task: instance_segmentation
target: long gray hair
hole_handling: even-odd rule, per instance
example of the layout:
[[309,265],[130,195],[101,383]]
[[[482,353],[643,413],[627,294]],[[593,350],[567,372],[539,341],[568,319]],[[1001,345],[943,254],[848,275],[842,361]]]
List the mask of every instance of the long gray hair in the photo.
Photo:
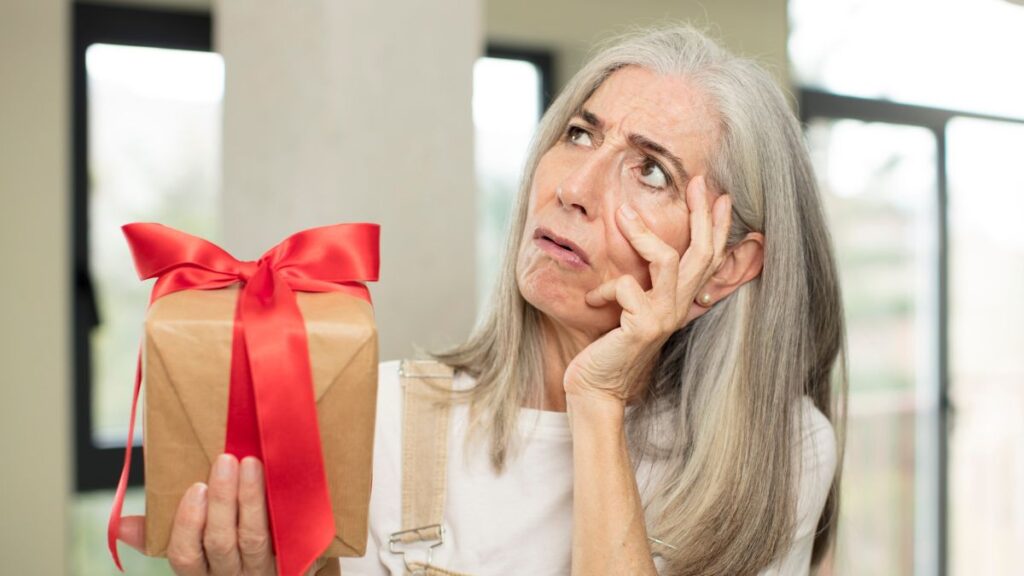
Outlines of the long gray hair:
[[[500,472],[516,446],[516,421],[525,399],[538,403],[543,394],[542,336],[539,311],[524,300],[517,287],[516,265],[535,168],[541,156],[557,142],[569,119],[612,72],[632,64],[661,74],[683,76],[707,96],[717,117],[718,139],[712,146],[706,178],[709,188],[731,194],[733,217],[727,246],[733,246],[752,231],[765,235],[763,272],[671,336],[662,349],[643,400],[627,413],[627,435],[635,469],[644,461],[662,463],[647,505],[649,535],[668,544],[662,551],[672,575],[754,575],[782,555],[792,542],[800,461],[801,416],[794,408],[805,394],[835,426],[842,461],[847,380],[845,332],[839,284],[819,193],[799,124],[774,80],[754,62],[734,56],[689,24],[636,29],[611,39],[572,79],[543,116],[524,167],[500,273],[486,314],[465,343],[429,355],[475,377],[477,384],[453,401],[471,403],[471,424],[466,439],[487,438],[492,465]],[[834,538],[841,471],[837,471],[815,538],[813,564],[817,566]]]

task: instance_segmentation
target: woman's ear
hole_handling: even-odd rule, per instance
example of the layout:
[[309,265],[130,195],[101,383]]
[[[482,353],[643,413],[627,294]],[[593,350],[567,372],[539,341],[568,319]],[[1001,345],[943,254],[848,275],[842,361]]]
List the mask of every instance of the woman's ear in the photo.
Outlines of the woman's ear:
[[705,285],[698,297],[705,292],[711,293],[712,302],[716,302],[726,297],[742,285],[756,277],[761,273],[763,264],[763,251],[764,237],[762,233],[756,232],[750,232],[740,242],[729,249],[722,264]]
[[[717,302],[725,298],[742,285],[758,276],[762,272],[764,236],[758,232],[750,232],[739,243],[728,249],[725,258],[719,268],[698,292],[694,304],[690,306],[684,325],[705,313]],[[704,297],[706,293],[710,298],[705,302]]]

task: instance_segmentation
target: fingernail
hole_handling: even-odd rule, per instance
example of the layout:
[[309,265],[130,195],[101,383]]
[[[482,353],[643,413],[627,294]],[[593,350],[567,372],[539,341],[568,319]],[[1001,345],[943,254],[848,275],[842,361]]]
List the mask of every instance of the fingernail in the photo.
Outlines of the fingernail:
[[190,502],[194,504],[200,504],[204,502],[206,498],[207,486],[205,483],[199,482],[194,484],[190,491],[189,498]]
[[636,219],[637,213],[627,204],[622,204],[620,208],[623,214],[626,218],[631,220]]
[[241,476],[244,481],[255,481],[257,477],[257,471],[259,467],[258,461],[252,457],[245,457],[241,464]]
[[218,457],[216,463],[214,473],[218,478],[224,479],[230,477],[233,470],[234,461],[233,463],[234,458],[228,454],[223,454]]

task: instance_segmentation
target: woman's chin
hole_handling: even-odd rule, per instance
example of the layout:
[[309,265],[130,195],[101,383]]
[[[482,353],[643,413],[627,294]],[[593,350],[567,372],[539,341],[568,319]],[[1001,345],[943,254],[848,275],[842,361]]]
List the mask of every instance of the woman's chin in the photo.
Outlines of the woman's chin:
[[585,301],[585,293],[581,288],[573,286],[567,286],[561,282],[547,274],[535,273],[519,280],[518,285],[521,294],[525,300],[539,310],[552,317],[578,317],[588,307]]
[[616,306],[611,305],[598,308],[591,307],[586,303],[583,293],[575,294],[567,294],[563,292],[553,292],[549,290],[521,291],[524,299],[545,316],[559,326],[579,332],[598,336],[618,326],[621,310]]

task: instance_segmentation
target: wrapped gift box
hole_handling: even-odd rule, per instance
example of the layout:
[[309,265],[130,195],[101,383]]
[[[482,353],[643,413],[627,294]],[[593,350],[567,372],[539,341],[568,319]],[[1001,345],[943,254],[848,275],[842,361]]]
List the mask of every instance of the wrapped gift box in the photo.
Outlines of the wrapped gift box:
[[[241,287],[237,286],[212,290],[184,290],[168,294],[153,302],[146,316],[143,347],[145,488],[146,498],[146,554],[165,557],[174,516],[184,492],[196,481],[207,482],[213,461],[225,450],[234,314]],[[305,322],[322,448],[336,530],[335,537],[322,556],[364,556],[367,539],[367,519],[371,486],[377,384],[378,344],[372,304],[343,292],[296,292],[297,303]]]

